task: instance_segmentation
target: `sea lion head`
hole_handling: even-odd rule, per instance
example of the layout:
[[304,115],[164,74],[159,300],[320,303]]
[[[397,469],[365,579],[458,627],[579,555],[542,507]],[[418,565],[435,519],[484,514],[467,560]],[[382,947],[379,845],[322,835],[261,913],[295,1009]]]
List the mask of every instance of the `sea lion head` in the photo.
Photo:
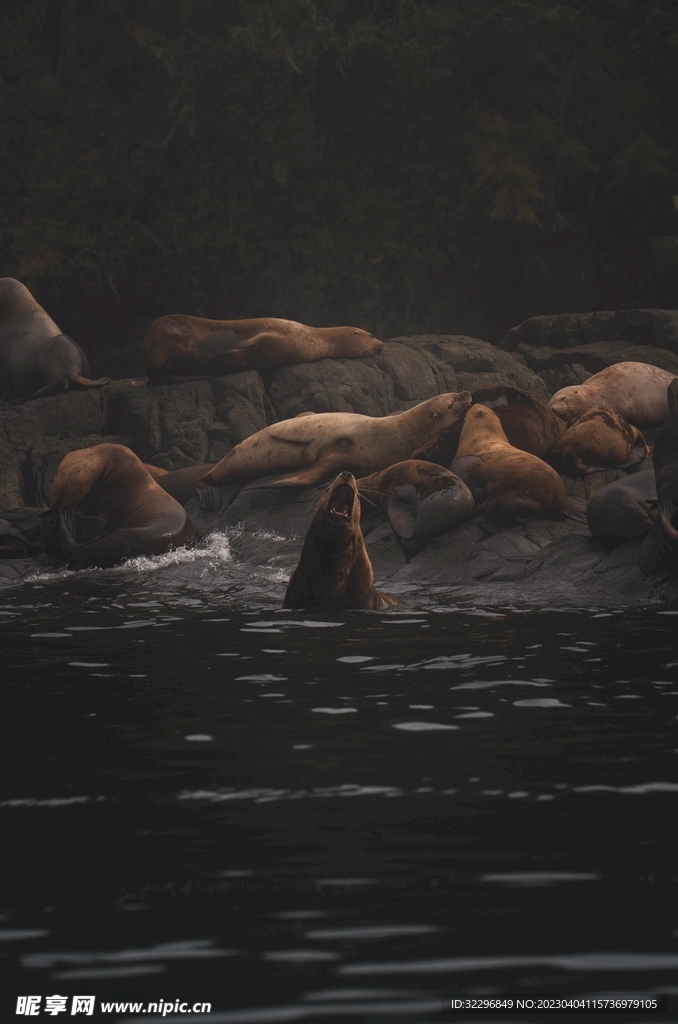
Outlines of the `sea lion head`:
[[549,404],[554,413],[566,422],[570,422],[588,408],[590,403],[586,401],[585,393],[579,385],[573,385],[560,390],[551,399]]
[[454,457],[463,423],[472,402],[472,397],[469,391],[454,393],[444,393],[418,405],[409,410],[416,418],[415,422],[421,423],[421,442],[410,454],[409,459],[420,459],[448,466]]
[[383,351],[384,343],[365,330],[353,327],[339,327],[335,328],[324,328],[322,334],[331,341],[340,345],[340,357],[364,357],[376,355]]
[[315,517],[316,522],[321,521],[324,528],[339,532],[354,530],[360,528],[360,504],[356,481],[352,473],[345,471],[337,476],[321,498],[316,510]]
[[8,317],[21,313],[41,308],[25,285],[13,278],[0,278],[0,318]]

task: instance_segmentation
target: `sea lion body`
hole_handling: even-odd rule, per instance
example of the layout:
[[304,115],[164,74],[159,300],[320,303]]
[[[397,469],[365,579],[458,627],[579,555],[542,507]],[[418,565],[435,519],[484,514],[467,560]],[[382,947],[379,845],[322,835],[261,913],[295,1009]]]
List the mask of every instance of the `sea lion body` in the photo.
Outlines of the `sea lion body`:
[[628,476],[604,486],[589,499],[586,510],[588,527],[594,538],[609,547],[641,537],[650,530],[654,522],[651,506],[655,504],[657,499],[654,472],[651,468]]
[[678,533],[674,521],[678,504],[678,378],[673,378],[667,389],[667,403],[668,415],[655,440],[652,454],[657,502],[656,520],[643,542],[639,554],[639,567],[647,573],[664,569],[674,574],[678,560]]
[[587,474],[609,468],[630,468],[639,463],[649,454],[649,449],[640,430],[631,424],[622,416],[608,408],[591,408],[582,413],[571,423],[551,452],[552,461],[563,464],[565,470],[573,468],[578,473]]
[[474,405],[468,412],[462,429],[456,458],[450,468],[467,484],[479,504],[478,511],[498,520],[503,525],[517,525],[536,517],[558,518],[564,513],[567,501],[567,495],[562,481],[553,468],[535,456],[515,448],[510,444],[494,411],[483,405]]
[[395,464],[382,471],[356,480],[361,496],[383,508],[406,554],[414,555],[436,537],[451,530],[469,517],[475,510],[475,499],[464,482],[452,472],[432,463],[420,460],[407,460]]
[[67,390],[71,387],[84,388],[98,387],[108,382],[109,378],[89,379],[90,370],[86,357],[78,345],[69,337],[61,333],[60,329],[22,283],[12,278],[0,278],[0,401],[4,398],[20,400],[40,397]]
[[[178,547],[192,545],[195,539],[192,525],[181,505],[162,489],[131,450],[121,445],[103,444],[69,453],[59,464],[50,495],[50,509],[59,511],[61,545],[74,569],[94,565],[107,566],[137,555],[158,555]],[[74,509],[82,528],[80,542],[76,541],[73,530]]]
[[541,397],[525,390],[502,384],[484,385],[471,391],[473,404],[482,404],[492,409],[499,419],[507,438],[512,446],[541,458],[553,449],[560,439],[564,428],[563,423]]
[[596,407],[610,409],[621,415],[632,425],[642,428],[659,427],[668,415],[667,388],[675,374],[650,364],[630,361],[613,364],[587,379],[584,383],[563,388],[551,398],[550,405],[554,413],[569,423],[586,410]]
[[294,321],[275,318],[235,320],[212,320],[175,313],[156,320],[149,328],[142,343],[142,365],[151,382],[166,383],[230,374],[250,370],[272,370],[283,366],[329,358],[357,358],[378,354],[383,348],[383,343],[367,332],[355,327],[314,328]]
[[397,598],[374,589],[372,566],[366,550],[360,524],[360,502],[355,479],[350,472],[341,472],[321,497],[305,539],[299,563],[290,579],[283,604],[284,608],[383,609],[393,607],[401,603]]
[[458,433],[471,400],[469,392],[442,394],[403,412],[381,417],[350,413],[310,413],[279,422],[262,429],[233,448],[199,483],[204,487],[247,483],[259,477],[285,472],[290,474],[274,481],[276,486],[313,486],[344,468],[358,476],[364,476],[411,457],[414,453],[446,435]]

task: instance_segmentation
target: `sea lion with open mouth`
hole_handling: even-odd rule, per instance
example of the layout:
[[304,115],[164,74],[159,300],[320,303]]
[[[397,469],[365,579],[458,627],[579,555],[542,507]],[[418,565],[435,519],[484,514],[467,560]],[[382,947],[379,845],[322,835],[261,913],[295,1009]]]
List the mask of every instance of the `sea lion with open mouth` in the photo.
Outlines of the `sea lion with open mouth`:
[[0,278],[0,400],[7,399],[20,400],[33,399],[65,391],[72,387],[79,388],[99,387],[109,382],[110,378],[89,379],[89,366],[85,354],[72,339],[61,333],[60,329],[21,282],[12,278]]
[[59,518],[59,538],[63,552],[70,556],[69,567],[108,566],[139,555],[158,555],[179,547],[192,546],[195,540],[192,524],[183,507],[162,489],[131,450],[121,445],[106,443],[68,453],[59,465],[51,490],[49,511],[57,511]]
[[395,607],[401,603],[396,597],[375,590],[373,583],[373,571],[360,526],[360,503],[355,477],[349,472],[341,472],[321,497],[306,536],[298,565],[290,579],[283,604],[284,608],[383,609]]
[[284,366],[330,358],[359,358],[379,354],[383,349],[383,342],[364,330],[354,327],[332,327],[318,328],[285,319],[267,318],[236,320],[213,320],[181,314],[173,314],[158,319],[149,327],[142,344],[142,366],[152,383],[169,383],[231,374],[249,370],[268,371]]

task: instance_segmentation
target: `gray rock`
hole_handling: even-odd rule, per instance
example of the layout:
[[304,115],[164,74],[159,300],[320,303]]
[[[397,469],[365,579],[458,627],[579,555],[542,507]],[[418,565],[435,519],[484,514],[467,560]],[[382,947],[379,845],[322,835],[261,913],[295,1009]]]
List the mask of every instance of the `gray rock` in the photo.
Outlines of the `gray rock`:
[[587,375],[594,374],[612,364],[625,361],[643,362],[665,369],[678,375],[678,356],[667,349],[654,346],[636,345],[621,341],[604,341],[585,345],[581,345],[563,349],[546,346],[531,347],[521,342],[519,349],[525,360],[527,366],[542,376],[545,370],[560,369],[570,365],[574,371],[573,364],[583,368]]
[[532,347],[547,346],[558,349],[572,348],[577,346],[622,339],[635,345],[660,347],[678,354],[678,310],[632,309],[617,311],[605,311],[532,317],[510,330],[498,345],[502,350],[515,351],[520,344]]

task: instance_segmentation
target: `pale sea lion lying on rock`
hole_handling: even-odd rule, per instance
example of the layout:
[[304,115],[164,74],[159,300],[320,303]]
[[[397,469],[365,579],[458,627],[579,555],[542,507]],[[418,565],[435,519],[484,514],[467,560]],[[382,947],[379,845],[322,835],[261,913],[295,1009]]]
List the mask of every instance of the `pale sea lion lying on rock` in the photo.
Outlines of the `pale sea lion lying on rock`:
[[473,405],[482,404],[492,409],[499,419],[506,436],[512,446],[541,458],[553,449],[559,440],[564,430],[564,424],[541,397],[525,390],[502,384],[489,384],[471,390]]
[[357,486],[362,497],[384,509],[406,555],[413,555],[436,537],[451,530],[472,515],[475,510],[475,500],[465,483],[452,472],[432,463],[419,460],[407,460],[395,464],[380,472],[358,479]]
[[657,496],[653,468],[630,474],[601,488],[589,499],[586,509],[587,524],[593,537],[609,547],[644,536],[652,528],[655,518],[652,508],[656,503]]
[[[192,525],[182,506],[161,488],[134,453],[123,445],[102,444],[68,453],[59,464],[50,495],[50,511],[57,510],[59,514],[59,535],[62,549],[70,558],[69,567],[80,568],[90,565],[107,566],[138,555],[157,555],[181,546],[191,546],[195,539]],[[75,530],[80,525],[80,542],[76,539]]]
[[68,390],[72,387],[81,388],[99,387],[109,382],[110,378],[89,379],[90,370],[86,356],[72,339],[62,334],[59,328],[21,282],[12,278],[0,278],[0,399],[32,399]]
[[565,512],[567,496],[563,482],[553,468],[535,456],[515,448],[510,444],[494,411],[482,405],[474,405],[467,414],[461,433],[457,454],[451,468],[467,485],[479,504],[478,511],[495,519],[504,526],[519,525],[535,517],[558,518]]
[[587,474],[613,467],[618,468],[630,468],[640,463],[650,452],[640,429],[630,424],[624,417],[610,409],[592,408],[580,414],[571,424],[551,452],[549,461],[562,467],[564,473],[573,470],[578,473]]
[[628,361],[614,364],[587,379],[583,384],[573,385],[560,390],[549,400],[553,412],[568,423],[590,408],[604,408],[613,410],[625,418],[630,424],[642,428],[651,428],[660,426],[668,414],[667,399],[667,388],[675,374],[646,363]]
[[260,477],[281,473],[289,474],[274,481],[275,486],[313,486],[342,470],[348,470],[358,476],[364,476],[411,457],[415,451],[451,433],[458,433],[471,400],[469,392],[441,394],[408,410],[383,417],[375,417],[351,413],[307,413],[263,428],[234,447],[198,484],[202,488],[245,484]]
[[321,497],[306,536],[298,565],[290,579],[283,604],[284,608],[323,608],[384,609],[394,607],[401,603],[396,597],[375,590],[373,583],[373,572],[360,527],[360,503],[355,478],[350,472],[341,472]]
[[656,521],[642,544],[639,554],[639,566],[645,573],[663,569],[674,572],[678,561],[678,531],[675,523],[678,500],[678,378],[673,378],[667,389],[667,401],[668,415],[654,443],[652,456],[655,480],[657,503]]
[[151,382],[168,383],[230,374],[250,370],[267,371],[283,366],[329,358],[359,358],[377,354],[383,350],[383,343],[367,332],[355,327],[314,328],[291,320],[272,318],[236,320],[212,320],[186,315],[175,314],[160,318],[149,327],[142,344],[142,365]]

